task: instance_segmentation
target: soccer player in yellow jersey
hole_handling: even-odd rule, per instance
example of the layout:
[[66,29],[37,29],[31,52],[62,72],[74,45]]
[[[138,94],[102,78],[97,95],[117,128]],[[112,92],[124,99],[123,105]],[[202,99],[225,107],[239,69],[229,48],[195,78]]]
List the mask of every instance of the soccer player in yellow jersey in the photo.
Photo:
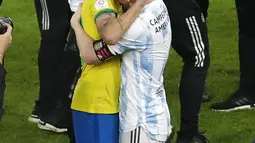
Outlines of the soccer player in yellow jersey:
[[[82,73],[75,89],[74,95],[72,103],[73,114],[74,130],[76,139],[76,143],[119,143],[119,136],[118,132],[119,120],[118,114],[119,110],[118,101],[120,86],[120,57],[116,57],[106,60],[111,56],[109,51],[102,50],[97,54],[101,61],[108,60],[102,64],[92,65],[90,64],[95,62],[85,59],[84,58],[85,63],[82,67]],[[71,22],[73,27],[79,27],[74,29],[76,34],[80,32],[87,33],[89,37],[96,41],[99,40],[103,40],[108,44],[114,44],[123,36],[134,21],[144,6],[144,0],[139,0],[129,10],[122,14],[122,10],[118,0],[85,0],[82,7],[74,15]],[[76,21],[81,18],[82,27],[77,23],[72,21]],[[93,40],[85,41],[83,42],[92,44]],[[79,48],[81,54],[84,49]],[[77,47],[81,47],[80,42]],[[83,37],[77,37],[78,39]],[[81,56],[83,58],[82,53]]]

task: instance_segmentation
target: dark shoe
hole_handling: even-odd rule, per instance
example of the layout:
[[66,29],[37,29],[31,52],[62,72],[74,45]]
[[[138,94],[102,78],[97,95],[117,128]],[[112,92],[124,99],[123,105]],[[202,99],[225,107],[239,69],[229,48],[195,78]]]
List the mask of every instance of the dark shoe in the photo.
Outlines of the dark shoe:
[[255,106],[255,102],[251,100],[247,97],[243,95],[241,95],[239,91],[236,91],[236,92],[232,94],[229,98],[222,102],[216,103],[211,106],[212,109],[218,111],[227,111],[225,112],[239,110],[243,109],[247,109],[254,108]]
[[209,102],[211,99],[211,95],[206,87],[205,86],[204,91],[202,98],[202,102]]
[[38,107],[34,107],[34,108],[29,118],[28,117],[28,121],[32,123],[37,123],[35,124],[39,123],[40,117],[38,109]]
[[187,138],[184,136],[182,136],[179,132],[178,135],[176,143],[209,143],[209,140],[201,133],[200,133],[196,135],[191,138]]
[[254,143],[255,143],[255,139],[251,142]]

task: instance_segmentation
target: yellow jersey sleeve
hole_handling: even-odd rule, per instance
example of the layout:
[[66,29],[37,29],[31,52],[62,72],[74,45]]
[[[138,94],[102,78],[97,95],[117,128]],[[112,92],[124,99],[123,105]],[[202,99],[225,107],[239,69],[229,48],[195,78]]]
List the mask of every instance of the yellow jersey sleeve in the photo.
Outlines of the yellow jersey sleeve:
[[102,14],[105,13],[114,13],[116,16],[117,18],[118,10],[119,9],[117,9],[115,0],[95,0],[95,2],[91,7],[91,13],[93,17],[94,21]]

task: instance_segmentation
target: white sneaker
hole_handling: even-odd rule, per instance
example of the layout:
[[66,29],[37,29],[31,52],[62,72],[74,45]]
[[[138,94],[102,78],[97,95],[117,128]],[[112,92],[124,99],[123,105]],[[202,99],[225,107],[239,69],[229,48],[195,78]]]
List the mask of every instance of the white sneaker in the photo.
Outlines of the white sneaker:
[[39,116],[31,114],[29,118],[28,119],[29,122],[38,124],[40,120],[39,117]]
[[43,130],[52,131],[58,133],[62,133],[67,132],[67,128],[62,128],[54,127],[56,126],[49,124],[51,123],[47,123],[39,119],[38,125],[38,129],[39,128]]

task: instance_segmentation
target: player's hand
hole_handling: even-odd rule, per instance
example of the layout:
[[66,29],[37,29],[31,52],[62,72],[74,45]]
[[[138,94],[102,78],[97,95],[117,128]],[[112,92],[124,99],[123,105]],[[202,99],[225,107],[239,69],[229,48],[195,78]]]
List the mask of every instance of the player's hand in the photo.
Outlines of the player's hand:
[[78,8],[77,10],[74,14],[71,19],[71,25],[74,30],[77,26],[80,26],[80,22],[82,9],[82,3],[81,3]]
[[0,36],[0,54],[4,55],[4,54],[8,47],[11,43],[12,39],[12,28],[9,24],[5,24],[9,27],[8,28],[6,32],[7,33],[5,33],[1,35]]

